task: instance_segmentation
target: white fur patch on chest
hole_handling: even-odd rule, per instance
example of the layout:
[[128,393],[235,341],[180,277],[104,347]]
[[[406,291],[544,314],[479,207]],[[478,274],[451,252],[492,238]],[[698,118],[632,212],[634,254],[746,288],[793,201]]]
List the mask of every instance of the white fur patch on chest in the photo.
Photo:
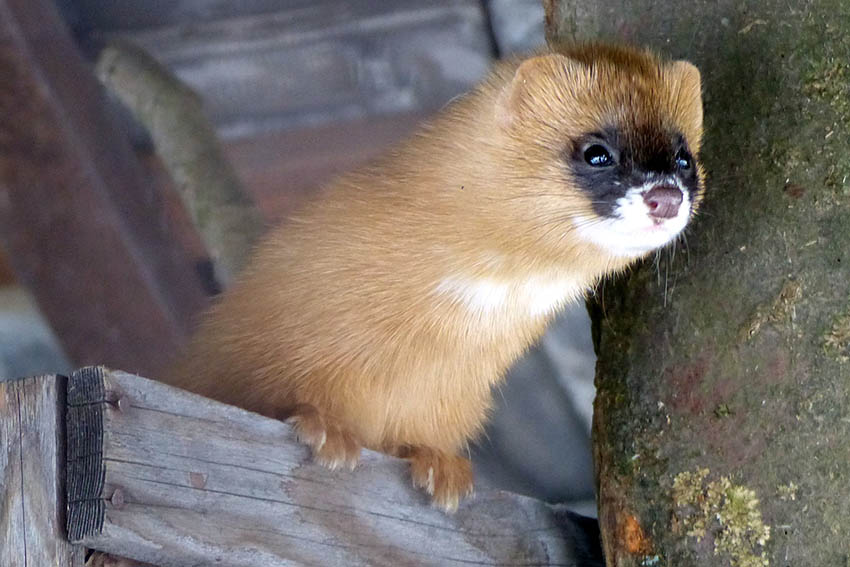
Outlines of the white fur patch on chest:
[[547,280],[540,278],[533,278],[520,286],[522,293],[522,298],[528,303],[529,311],[532,316],[548,315],[558,310],[568,301],[579,295],[582,291],[574,280]]
[[506,304],[509,296],[510,285],[485,278],[480,279],[460,277],[449,277],[442,280],[436,288],[438,294],[448,296],[474,311],[485,312],[498,310]]
[[463,305],[471,311],[480,315],[503,313],[513,310],[533,317],[537,317],[554,313],[567,302],[578,297],[584,292],[584,288],[573,278],[555,278],[533,277],[523,281],[509,282],[488,278],[474,278],[463,276],[451,276],[443,279],[436,288],[437,294],[448,297],[452,300]]

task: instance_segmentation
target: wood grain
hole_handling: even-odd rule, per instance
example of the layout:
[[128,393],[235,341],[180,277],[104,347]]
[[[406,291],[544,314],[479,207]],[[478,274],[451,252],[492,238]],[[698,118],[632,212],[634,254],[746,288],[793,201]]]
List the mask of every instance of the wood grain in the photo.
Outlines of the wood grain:
[[429,506],[426,495],[411,487],[405,462],[366,451],[355,471],[330,471],[311,464],[307,450],[296,442],[290,426],[123,372],[89,369],[73,375],[69,388],[69,488],[76,490],[69,516],[71,538],[89,547],[146,562],[170,566],[218,564],[240,566],[310,564],[333,565],[602,565],[581,542],[587,528],[579,518],[528,498],[501,492],[483,490],[451,517]]
[[68,543],[63,534],[64,517],[62,511],[64,449],[63,444],[62,413],[64,409],[64,379],[50,376],[0,382],[0,565],[5,567],[82,566],[82,549]]

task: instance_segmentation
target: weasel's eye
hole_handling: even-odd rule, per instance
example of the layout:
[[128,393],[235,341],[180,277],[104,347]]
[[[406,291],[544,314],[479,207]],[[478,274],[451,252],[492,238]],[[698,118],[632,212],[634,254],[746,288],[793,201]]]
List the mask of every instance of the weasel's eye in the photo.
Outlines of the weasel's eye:
[[687,171],[691,168],[692,164],[692,158],[688,151],[681,147],[678,151],[675,157],[675,162],[677,166],[680,170]]
[[611,153],[602,144],[592,144],[584,152],[584,160],[590,165],[594,167],[607,167],[613,165],[614,162]]

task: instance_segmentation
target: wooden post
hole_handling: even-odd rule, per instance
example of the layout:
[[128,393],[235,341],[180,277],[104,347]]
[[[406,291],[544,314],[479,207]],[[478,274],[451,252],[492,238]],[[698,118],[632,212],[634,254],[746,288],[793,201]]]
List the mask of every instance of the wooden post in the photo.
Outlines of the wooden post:
[[529,565],[602,566],[599,554],[586,545],[586,532],[595,530],[595,524],[531,499],[507,493],[483,490],[451,516],[429,506],[426,495],[412,488],[405,462],[365,450],[360,465],[353,471],[331,471],[312,464],[306,448],[297,443],[289,425],[122,372],[91,368],[74,373],[69,384],[67,416],[68,438],[69,535],[72,541],[109,553],[159,565],[181,566],[217,564],[237,566],[328,565]]
[[63,533],[64,429],[64,399],[65,379],[61,377],[44,376],[0,383],[0,564],[4,567],[38,567],[42,566],[79,567],[83,561],[82,549],[67,542]]
[[144,177],[127,138],[117,127],[105,94],[75,46],[54,5],[49,0],[0,0],[0,240],[20,282],[31,290],[71,359],[77,364],[105,363],[155,373],[186,338],[192,318],[208,301],[193,259],[181,242],[172,217],[166,212],[164,195]]

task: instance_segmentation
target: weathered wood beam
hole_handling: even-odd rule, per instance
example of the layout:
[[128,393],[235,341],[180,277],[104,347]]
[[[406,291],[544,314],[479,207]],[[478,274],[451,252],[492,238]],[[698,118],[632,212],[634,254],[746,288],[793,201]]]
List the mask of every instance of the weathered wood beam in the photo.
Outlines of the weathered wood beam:
[[191,319],[207,302],[194,262],[175,235],[174,220],[166,213],[163,196],[145,178],[125,135],[116,128],[104,91],[77,50],[54,7],[49,0],[0,0],[0,243],[6,250],[19,281],[30,289],[69,355],[76,364],[103,363],[154,373],[187,335]]
[[127,41],[114,41],[100,53],[96,67],[97,76],[121,101],[149,132],[157,152],[171,175],[177,190],[212,259],[217,283],[227,289],[247,261],[252,247],[265,229],[260,213],[243,190],[232,166],[224,157],[213,127],[205,115],[200,97],[143,49]]
[[104,8],[102,2],[85,1],[98,8],[90,11],[93,25],[108,38],[121,37],[141,46],[204,98],[205,111],[226,138],[276,129],[289,130],[301,126],[402,113],[430,113],[442,107],[449,99],[470,89],[485,75],[492,61],[493,46],[488,31],[488,19],[481,0],[396,0],[389,2],[362,0],[299,2],[262,1],[214,3],[194,0],[169,0],[169,10],[152,10],[144,3],[122,0]]
[[312,464],[307,449],[297,443],[289,425],[122,372],[89,367],[72,375],[68,392],[68,532],[71,540],[102,551],[165,566],[202,565],[269,566],[300,564],[323,565],[534,565],[601,566],[600,558],[585,544],[587,530],[595,530],[595,524],[526,497],[484,489],[451,516],[429,506],[427,496],[411,487],[405,462],[367,451],[355,471],[331,471]]
[[0,564],[4,567],[38,567],[42,566],[79,567],[83,561],[83,549],[68,543],[64,536],[63,496],[64,492],[64,397],[65,379],[52,376],[43,376],[0,383]]

